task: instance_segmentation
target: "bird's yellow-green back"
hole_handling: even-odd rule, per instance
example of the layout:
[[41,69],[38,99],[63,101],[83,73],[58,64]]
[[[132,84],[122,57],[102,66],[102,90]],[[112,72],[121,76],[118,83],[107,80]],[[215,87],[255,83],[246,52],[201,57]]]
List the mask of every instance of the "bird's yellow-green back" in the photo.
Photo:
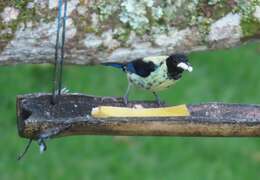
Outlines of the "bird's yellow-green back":
[[148,62],[150,61],[157,65],[159,65],[161,62],[166,60],[168,56],[147,56],[149,57],[145,57],[144,56],[143,61]]

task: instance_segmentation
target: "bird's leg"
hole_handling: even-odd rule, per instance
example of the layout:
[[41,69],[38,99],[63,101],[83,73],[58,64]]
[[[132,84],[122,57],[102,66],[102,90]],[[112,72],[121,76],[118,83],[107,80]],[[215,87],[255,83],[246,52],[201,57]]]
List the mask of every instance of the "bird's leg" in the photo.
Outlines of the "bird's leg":
[[153,93],[156,99],[156,101],[159,107],[160,106],[162,105],[159,97],[154,91]]
[[128,86],[126,91],[123,97],[124,103],[126,106],[128,103],[128,97],[131,86],[131,85],[128,81]]

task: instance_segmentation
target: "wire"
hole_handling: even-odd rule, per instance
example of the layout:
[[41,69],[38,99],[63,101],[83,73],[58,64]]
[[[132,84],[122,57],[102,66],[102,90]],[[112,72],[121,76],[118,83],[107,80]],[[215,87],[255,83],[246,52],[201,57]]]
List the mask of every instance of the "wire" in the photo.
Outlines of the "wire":
[[61,94],[62,84],[62,75],[63,69],[64,53],[65,38],[66,32],[66,18],[67,18],[66,16],[67,12],[66,14],[67,10],[67,0],[65,0],[64,10],[63,21],[62,36],[61,51],[61,57],[60,66],[59,85],[59,89],[58,93],[59,95]]
[[32,142],[32,139],[29,139],[28,143],[23,152],[23,153],[20,154],[17,158],[17,160],[21,160],[27,152]]
[[[63,70],[64,54],[65,35],[66,29],[66,24],[67,4],[67,0],[64,0],[64,11],[63,18],[61,17],[62,13],[62,0],[59,0],[58,3],[58,9],[57,28],[56,40],[55,51],[55,60],[53,84],[52,99],[52,103],[55,104],[57,103],[57,96],[61,94],[62,84],[62,74]],[[61,31],[62,29],[62,33],[61,35]],[[59,36],[63,35],[62,36],[62,37]],[[62,18],[62,22],[61,20]],[[61,26],[62,24],[62,28]]]
[[[57,99],[57,95],[61,95],[62,85],[62,76],[64,57],[64,48],[65,40],[66,24],[67,4],[67,0],[64,0],[64,13],[63,15],[62,22],[61,20],[62,8],[63,0],[59,0],[58,3],[58,9],[57,28],[56,40],[55,49],[55,59],[53,84],[52,99],[52,103],[56,105]],[[32,142],[32,139],[30,139],[27,145],[24,150],[17,158],[17,160],[18,160],[22,159],[27,152]],[[47,147],[43,139],[39,139],[40,152],[41,152],[45,151]],[[60,39],[60,32],[62,30],[62,36]],[[61,43],[60,41],[61,38]],[[62,24],[62,28],[61,27]]]

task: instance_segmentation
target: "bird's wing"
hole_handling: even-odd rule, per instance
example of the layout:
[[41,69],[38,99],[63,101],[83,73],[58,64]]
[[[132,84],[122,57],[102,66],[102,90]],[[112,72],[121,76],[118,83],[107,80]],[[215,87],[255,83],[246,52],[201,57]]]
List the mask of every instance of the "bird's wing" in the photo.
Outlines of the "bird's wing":
[[150,73],[154,71],[157,67],[154,63],[150,61],[151,62],[147,62],[143,61],[144,60],[140,58],[128,63],[126,66],[126,71],[132,73],[134,73],[142,77],[147,77],[151,74]]

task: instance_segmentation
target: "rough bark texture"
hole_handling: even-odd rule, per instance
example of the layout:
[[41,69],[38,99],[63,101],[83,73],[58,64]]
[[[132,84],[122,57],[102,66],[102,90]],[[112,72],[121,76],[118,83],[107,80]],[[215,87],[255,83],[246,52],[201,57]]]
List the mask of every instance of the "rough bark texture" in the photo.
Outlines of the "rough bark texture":
[[[102,105],[124,106],[123,100],[113,97],[94,97],[81,94],[68,94],[59,96],[58,103],[54,105],[51,102],[52,95],[48,94],[30,94],[17,97],[17,105],[18,129],[20,136],[31,139],[52,138],[62,136],[86,134],[93,135],[139,135],[162,136],[176,135],[179,136],[260,136],[260,105],[254,105],[230,104],[216,103],[212,103],[193,105],[187,105],[191,115],[186,117],[151,117],[143,118],[137,117],[125,118],[95,118],[90,115],[92,108]],[[132,102],[128,105],[141,104],[145,107],[153,107],[158,106],[154,103],[148,102]]]
[[[68,11],[66,51],[66,62],[72,64],[90,64],[108,61],[127,61],[135,58],[152,55],[167,54],[175,52],[188,52],[192,51],[231,47],[239,44],[244,41],[252,39],[258,39],[260,35],[260,0],[251,0],[247,1],[235,0],[212,0],[208,1],[200,0],[179,0],[175,1],[153,0],[140,1],[134,0],[113,0],[109,1],[103,0],[92,1],[86,0],[70,0],[68,6]],[[31,63],[38,63],[53,62],[56,24],[55,19],[57,12],[57,0],[40,0],[8,1],[0,0],[0,64]]]

